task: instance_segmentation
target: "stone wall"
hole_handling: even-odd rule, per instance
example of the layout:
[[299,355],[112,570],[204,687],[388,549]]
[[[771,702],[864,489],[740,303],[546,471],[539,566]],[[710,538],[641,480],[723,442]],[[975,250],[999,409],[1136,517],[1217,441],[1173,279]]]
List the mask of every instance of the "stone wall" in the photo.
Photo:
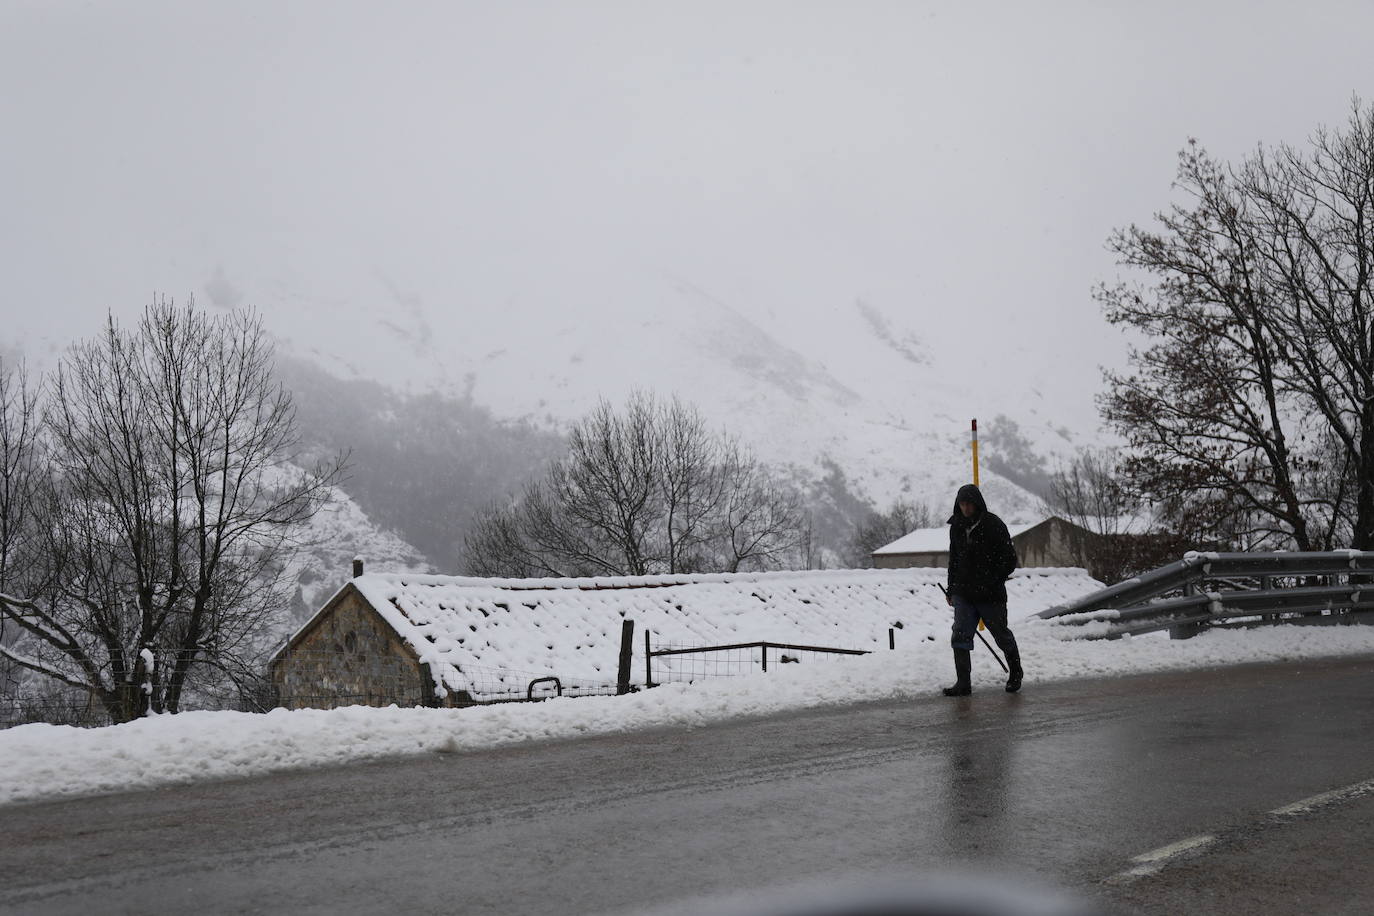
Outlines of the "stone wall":
[[401,706],[424,705],[429,693],[424,670],[392,629],[355,590],[349,590],[324,614],[319,617],[309,631],[273,666],[273,679],[280,705],[289,708],[330,708],[349,705],[387,706],[394,703]]
[[1025,567],[1076,567],[1087,568],[1091,565],[1090,542],[1093,536],[1090,532],[1057,518],[1051,518],[1014,539],[1021,565]]
[[930,552],[924,553],[890,554],[875,554],[873,558],[875,568],[895,569],[902,568],[945,568],[948,564],[948,552]]

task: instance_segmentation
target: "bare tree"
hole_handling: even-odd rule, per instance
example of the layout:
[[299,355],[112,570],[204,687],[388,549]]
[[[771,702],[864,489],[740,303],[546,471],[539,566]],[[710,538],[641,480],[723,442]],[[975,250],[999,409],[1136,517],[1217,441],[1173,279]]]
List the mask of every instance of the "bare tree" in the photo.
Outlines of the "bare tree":
[[[35,554],[35,507],[42,477],[36,387],[30,383],[23,362],[13,363],[0,355],[0,594],[26,590],[33,582],[32,575],[39,565]],[[20,669],[7,658],[0,657],[0,697],[8,697],[19,685]],[[0,645],[13,645],[20,634],[12,627],[7,628],[5,617],[0,614]]]
[[528,502],[534,484],[526,485],[524,501],[513,500],[500,504],[494,504],[477,514],[463,540],[464,568],[469,574],[505,578],[524,578],[558,574],[558,570],[551,570],[541,561],[539,553],[521,536],[525,514],[529,511]]
[[1045,508],[1047,513],[1059,516],[1085,529],[1104,536],[1139,532],[1132,529],[1140,528],[1138,502],[1128,492],[1122,482],[1119,468],[1110,451],[1103,449],[1087,449],[1080,452],[1067,464],[1051,475]]
[[281,575],[296,532],[324,500],[342,468],[341,457],[307,464],[302,458],[289,394],[272,380],[272,349],[257,317],[239,311],[217,318],[164,302],[148,307],[136,329],[124,330],[111,317],[100,337],[78,343],[64,356],[47,390],[44,420],[52,476],[40,499],[42,552],[46,562],[41,586],[22,596],[0,595],[0,612],[25,632],[22,650],[0,647],[11,662],[98,697],[116,722],[152,711],[176,712],[196,676],[237,679],[252,667],[255,640],[268,613],[282,602]]
[[37,390],[30,382],[24,364],[11,365],[0,355],[0,593],[13,589],[18,575],[31,566],[27,550],[31,548],[35,498],[41,477]]
[[816,530],[814,514],[808,510],[805,514],[797,548],[801,568],[809,570],[825,569],[827,560],[827,550],[821,542]]
[[871,511],[855,528],[850,541],[848,553],[845,559],[855,568],[867,568],[873,565],[872,555],[874,551],[917,529],[934,527],[943,520],[937,518],[927,504],[898,500],[885,512]]
[[1345,131],[1318,130],[1306,152],[1283,146],[1271,152],[1262,148],[1234,169],[1209,157],[1193,142],[1181,153],[1177,185],[1187,200],[1159,216],[1155,231],[1132,227],[1114,234],[1111,244],[1124,264],[1153,276],[1152,286],[1115,285],[1097,291],[1109,320],[1142,331],[1151,344],[1132,353],[1133,373],[1107,375],[1110,391],[1103,400],[1104,416],[1129,441],[1130,453],[1123,467],[1134,488],[1165,507],[1211,521],[1205,536],[1247,544],[1322,549],[1343,541],[1362,549],[1374,546],[1374,326],[1370,306],[1374,280],[1374,110],[1356,101]]
[[1353,522],[1350,530],[1351,546],[1360,549],[1374,548],[1374,226],[1374,105],[1364,106],[1356,99],[1343,132],[1318,128],[1306,152],[1284,145],[1269,153],[1262,148],[1243,165],[1238,177],[1246,197],[1252,201],[1250,227],[1273,308],[1271,320],[1281,340],[1278,360],[1283,386],[1295,392],[1350,471]]
[[1139,495],[1131,491],[1116,452],[1106,449],[1085,449],[1051,475],[1044,511],[1065,519],[1092,534],[1082,546],[1087,554],[1089,573],[1103,582],[1114,583],[1177,559],[1188,550],[1219,546],[1199,533],[1199,527],[1217,529],[1217,524],[1197,526],[1197,522],[1212,518],[1213,509],[1192,500],[1185,511],[1174,514],[1192,523],[1185,527],[1155,525],[1154,508],[1146,505]]
[[805,522],[799,496],[774,480],[766,468],[733,438],[710,431],[696,410],[675,399],[665,404],[642,392],[633,396],[620,412],[603,402],[571,431],[568,454],[553,464],[544,477],[528,484],[517,501],[489,509],[479,517],[464,540],[467,571],[480,575],[531,576],[640,575],[769,568],[784,564],[801,547]]
[[716,465],[719,491],[723,497],[715,516],[714,529],[718,534],[704,545],[711,556],[711,567],[737,573],[743,568],[770,568],[779,566],[804,547],[810,523],[799,494],[793,489],[780,483],[753,455],[732,441],[723,450],[722,460]]
[[[753,501],[740,493],[752,483],[742,479],[758,466],[742,467],[745,458],[737,444],[711,433],[699,413],[675,399],[657,410],[656,424],[662,444],[658,470],[658,490],[662,514],[662,551],[668,570],[676,572],[698,572],[722,565],[722,559],[712,556],[713,544],[731,536],[732,507]],[[732,570],[739,567],[732,543]],[[629,409],[633,411],[639,398],[633,398]]]

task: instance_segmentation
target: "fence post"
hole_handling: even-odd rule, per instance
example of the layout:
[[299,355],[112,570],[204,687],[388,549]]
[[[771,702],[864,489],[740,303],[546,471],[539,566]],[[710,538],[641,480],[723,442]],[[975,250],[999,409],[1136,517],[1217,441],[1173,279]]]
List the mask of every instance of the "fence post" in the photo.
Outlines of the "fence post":
[[421,692],[420,697],[422,705],[426,707],[438,707],[442,705],[435,689],[431,665],[422,662],[419,667],[421,675]]
[[[1201,632],[1203,626],[1199,623],[1188,623],[1171,626],[1168,631],[1170,639],[1178,640],[1191,638]],[[1197,594],[1198,588],[1195,583],[1190,582],[1183,586],[1183,592],[1185,596],[1191,596]]]
[[767,673],[767,665],[768,643],[765,642],[760,643],[762,651],[762,671]]
[[618,666],[617,695],[623,695],[630,692],[630,686],[634,624],[633,620],[627,619],[622,622],[622,635]]
[[889,637],[889,650],[895,650],[895,629],[890,627],[888,631]]
[[645,683],[646,689],[655,686],[652,680],[652,660],[650,640],[650,631],[646,628],[644,634],[646,674]]

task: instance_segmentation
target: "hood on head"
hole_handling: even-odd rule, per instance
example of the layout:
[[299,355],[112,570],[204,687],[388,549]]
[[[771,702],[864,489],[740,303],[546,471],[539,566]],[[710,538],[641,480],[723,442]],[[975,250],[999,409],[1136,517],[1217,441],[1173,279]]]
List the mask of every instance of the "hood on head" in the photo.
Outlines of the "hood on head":
[[960,502],[967,501],[975,504],[978,516],[987,511],[986,502],[978,487],[972,484],[961,486],[957,494],[950,522],[953,522],[963,517],[959,507]]

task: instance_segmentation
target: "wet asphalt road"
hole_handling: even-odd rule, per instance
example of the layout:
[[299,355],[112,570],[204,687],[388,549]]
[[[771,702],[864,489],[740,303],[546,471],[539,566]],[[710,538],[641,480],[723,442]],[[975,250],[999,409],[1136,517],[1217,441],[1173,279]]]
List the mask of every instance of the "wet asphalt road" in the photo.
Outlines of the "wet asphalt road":
[[1046,885],[1118,913],[1374,913],[1374,870],[1365,865],[1374,831],[1374,658],[1360,658],[1037,685],[1011,696],[989,685],[969,698],[874,704],[724,725],[420,758],[88,799],[0,808],[0,911],[21,913],[192,912],[376,913],[393,911],[558,914],[634,911],[714,893],[811,881],[974,872],[1018,886]]

